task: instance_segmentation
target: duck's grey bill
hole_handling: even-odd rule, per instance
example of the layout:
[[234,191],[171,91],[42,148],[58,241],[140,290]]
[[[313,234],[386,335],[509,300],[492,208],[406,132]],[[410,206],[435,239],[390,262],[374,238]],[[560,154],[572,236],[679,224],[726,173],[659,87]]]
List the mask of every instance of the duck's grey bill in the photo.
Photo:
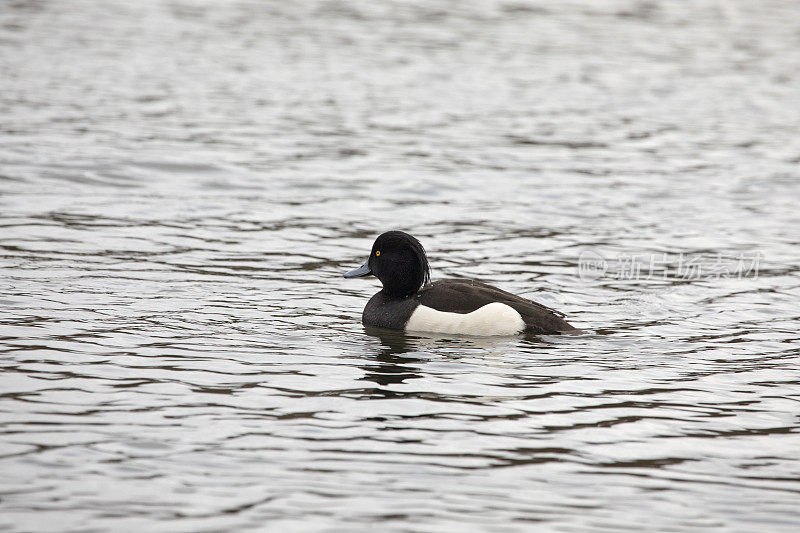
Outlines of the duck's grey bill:
[[344,278],[350,278],[363,277],[372,274],[367,262],[363,265],[344,274]]

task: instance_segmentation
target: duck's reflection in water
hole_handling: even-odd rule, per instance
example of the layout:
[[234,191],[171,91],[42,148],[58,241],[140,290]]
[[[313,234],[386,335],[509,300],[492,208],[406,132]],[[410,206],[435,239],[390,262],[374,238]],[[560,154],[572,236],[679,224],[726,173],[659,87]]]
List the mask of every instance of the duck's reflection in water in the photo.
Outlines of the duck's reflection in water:
[[365,365],[361,367],[366,373],[362,379],[374,382],[381,386],[402,383],[407,380],[420,378],[416,364],[425,362],[422,358],[414,357],[411,353],[415,348],[413,341],[403,331],[389,330],[381,328],[366,327],[365,330],[367,334],[376,338],[381,342],[377,353],[374,357],[375,364]]
[[[528,338],[506,337],[475,337],[459,336],[455,337],[441,334],[429,334],[416,332],[412,334],[401,331],[365,326],[365,332],[379,341],[377,352],[370,356],[371,364],[360,366],[365,372],[364,380],[371,381],[381,386],[404,383],[408,380],[421,378],[425,372],[423,367],[431,361],[431,354],[436,353],[441,357],[450,359],[473,354],[479,354],[488,361],[501,356],[507,352],[509,344],[519,347],[523,344],[540,347],[544,341],[537,337]],[[392,392],[387,389],[380,389],[382,395],[396,395],[396,391]]]

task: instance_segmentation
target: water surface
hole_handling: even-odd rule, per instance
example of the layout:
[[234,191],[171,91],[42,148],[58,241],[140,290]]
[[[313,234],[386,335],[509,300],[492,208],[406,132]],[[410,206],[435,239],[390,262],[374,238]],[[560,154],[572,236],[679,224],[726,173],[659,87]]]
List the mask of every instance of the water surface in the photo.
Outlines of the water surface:
[[[0,459],[0,530],[37,531],[795,531],[800,527],[799,343],[800,183],[800,13],[793,1],[409,2],[104,1],[5,2],[0,9]],[[588,334],[574,337],[452,338],[364,330],[359,314],[378,284],[371,279],[344,280],[341,273],[362,263],[377,233],[403,228],[427,247],[435,277],[476,277],[561,310]]]

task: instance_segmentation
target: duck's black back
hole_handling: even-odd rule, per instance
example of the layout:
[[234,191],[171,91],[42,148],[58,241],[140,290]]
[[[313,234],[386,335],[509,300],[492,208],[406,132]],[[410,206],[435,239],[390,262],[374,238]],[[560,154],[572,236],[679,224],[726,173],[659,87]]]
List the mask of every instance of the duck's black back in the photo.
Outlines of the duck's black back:
[[490,285],[473,280],[457,279],[447,279],[434,282],[425,286],[415,295],[415,299],[422,305],[441,311],[464,314],[472,312],[490,303],[497,302],[505,304],[516,310],[521,316],[526,326],[525,332],[535,334],[552,334],[579,331],[563,319],[563,315],[545,306]]

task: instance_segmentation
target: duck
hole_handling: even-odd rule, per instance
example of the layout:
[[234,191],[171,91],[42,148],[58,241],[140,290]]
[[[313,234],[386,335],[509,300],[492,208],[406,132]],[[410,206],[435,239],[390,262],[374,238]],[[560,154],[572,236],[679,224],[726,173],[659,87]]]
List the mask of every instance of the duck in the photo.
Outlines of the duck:
[[431,282],[427,255],[421,243],[413,236],[402,231],[392,230],[381,234],[375,240],[368,258],[362,266],[344,273],[345,278],[376,276],[382,285],[382,289],[370,298],[362,314],[362,322],[365,326],[410,332],[420,332],[483,336],[509,336],[521,334],[541,335],[575,333],[581,332],[564,320],[565,315],[551,308],[485,283],[469,279],[444,279]]

